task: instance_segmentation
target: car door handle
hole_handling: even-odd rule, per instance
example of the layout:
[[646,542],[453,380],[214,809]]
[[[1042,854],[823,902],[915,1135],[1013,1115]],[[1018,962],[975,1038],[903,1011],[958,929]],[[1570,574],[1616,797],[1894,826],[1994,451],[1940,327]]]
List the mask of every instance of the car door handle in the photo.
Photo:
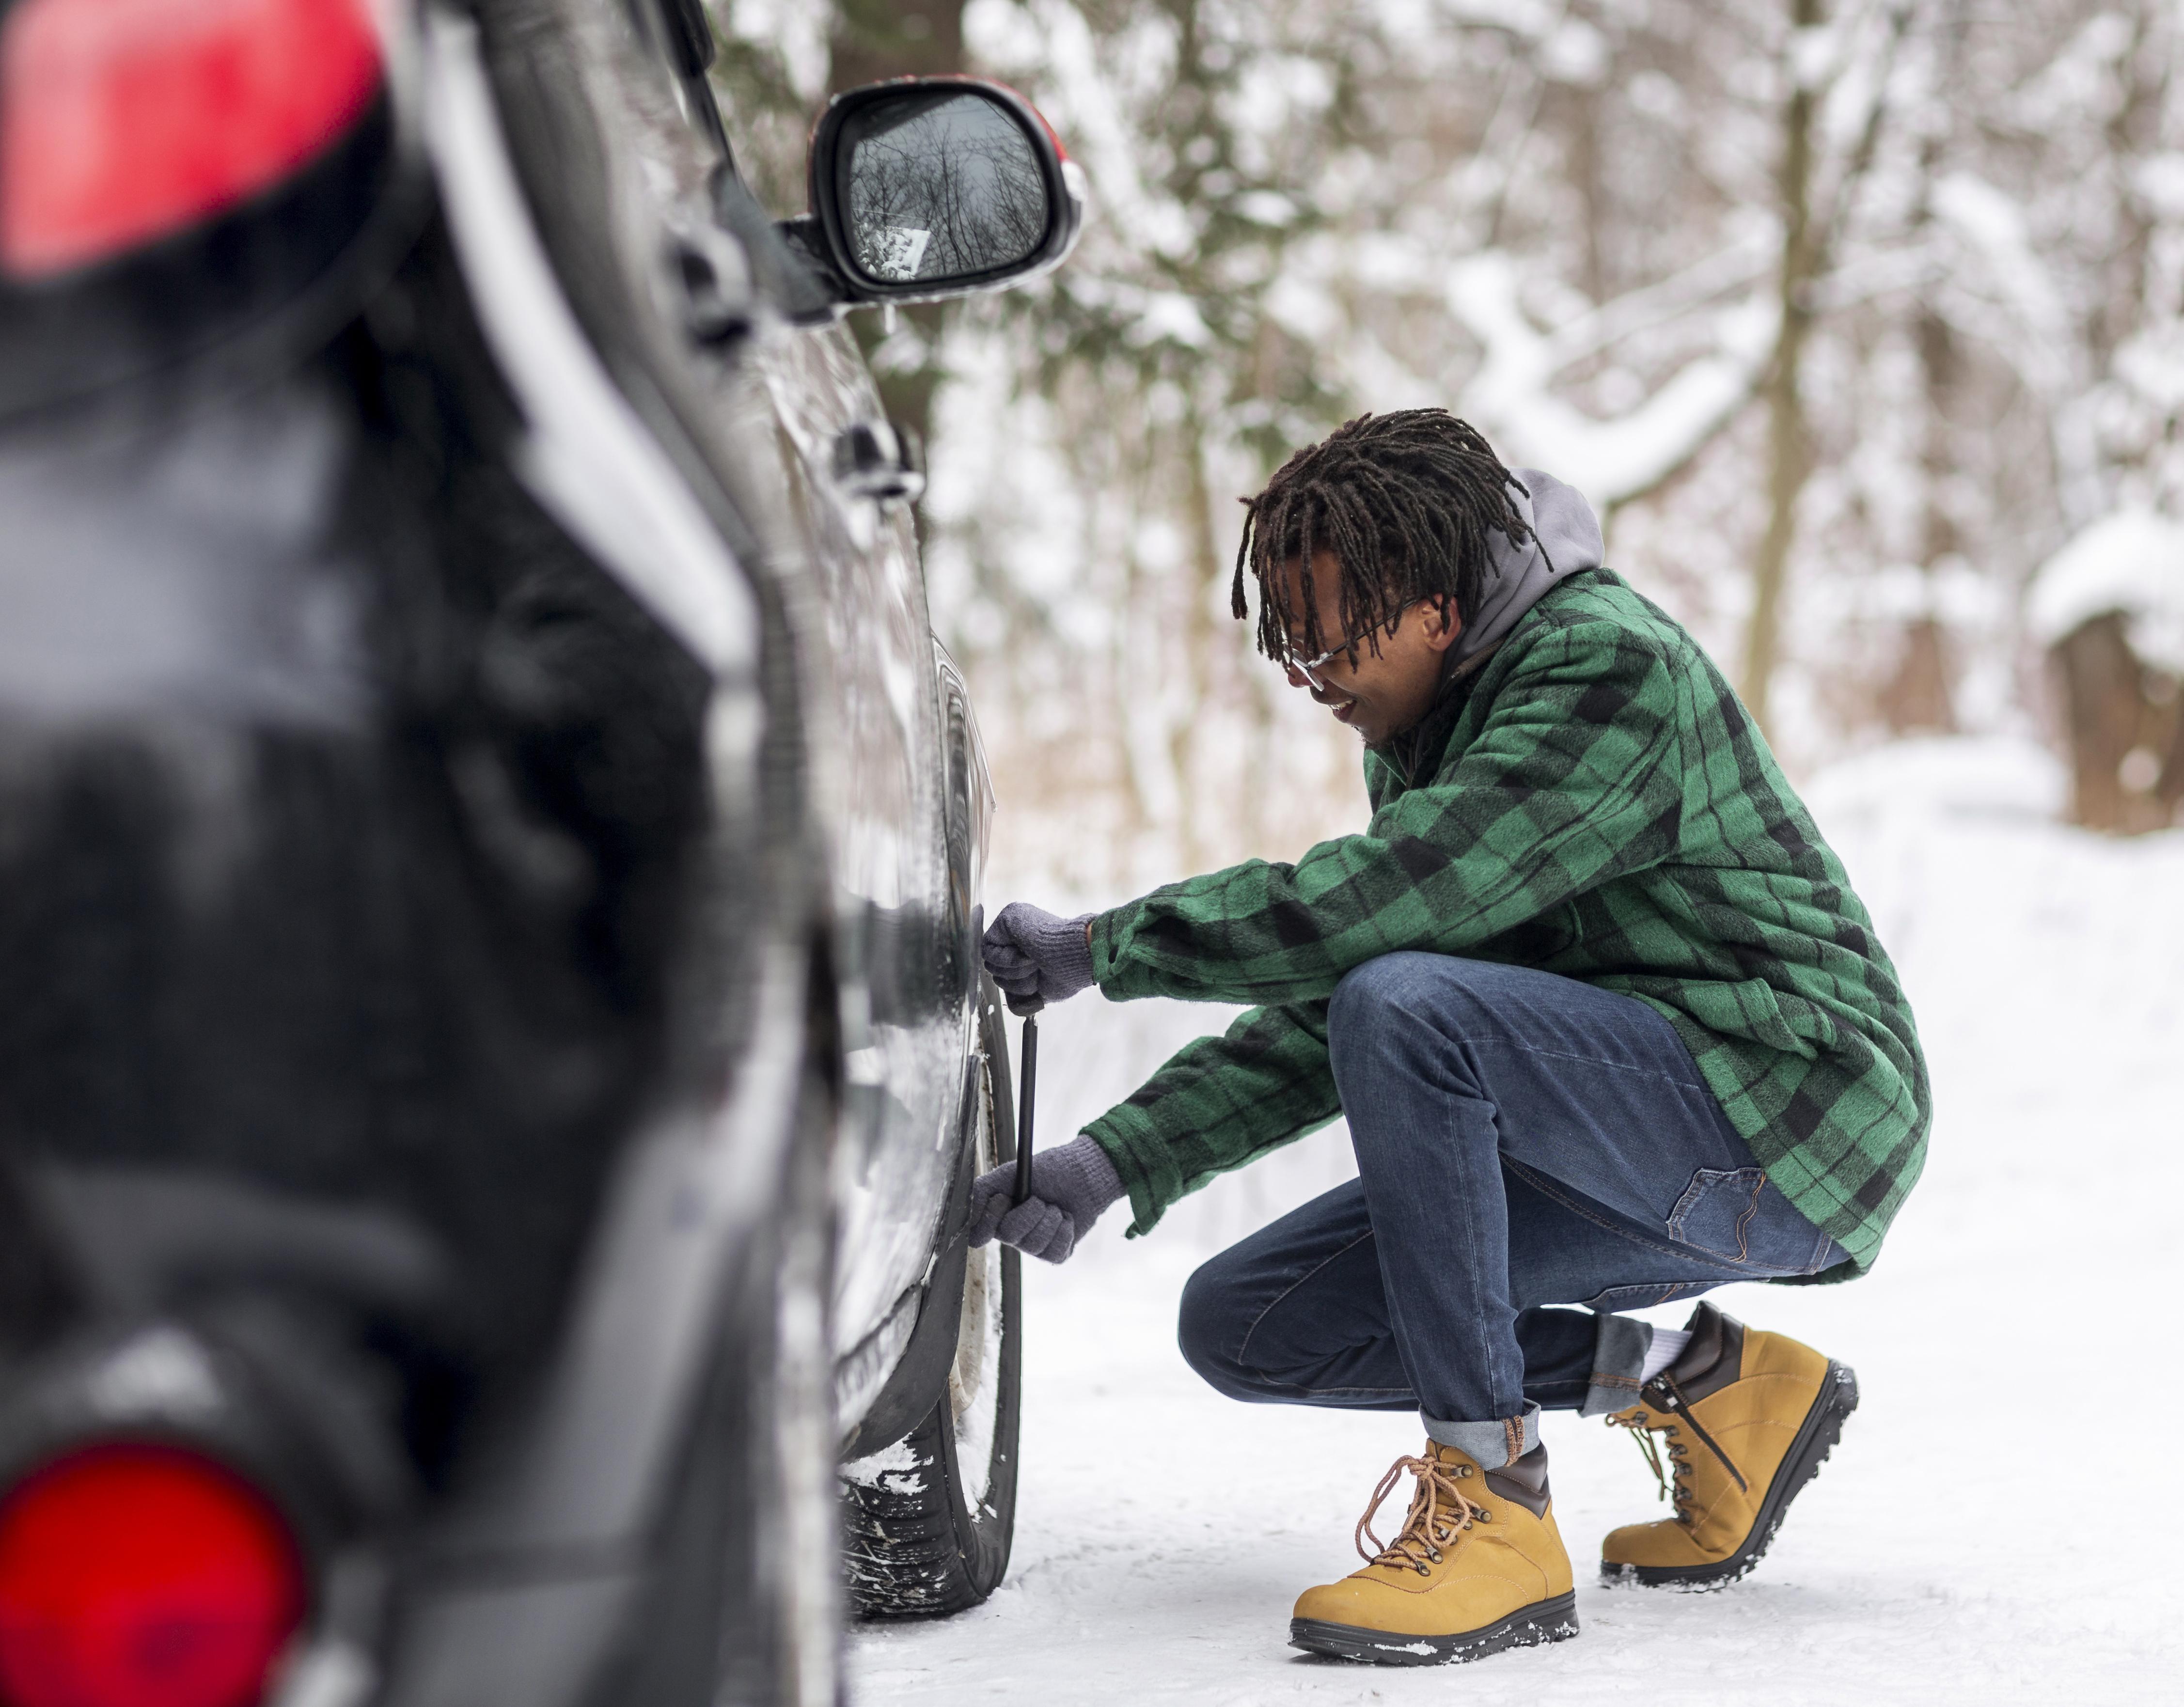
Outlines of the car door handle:
[[860,420],[842,430],[833,444],[833,472],[837,483],[851,494],[880,502],[915,502],[925,487],[925,477],[916,436],[883,420]]
[[752,330],[752,311],[747,292],[731,288],[723,279],[715,256],[697,242],[684,241],[673,244],[671,257],[682,287],[683,329],[695,343],[714,350],[736,342]]

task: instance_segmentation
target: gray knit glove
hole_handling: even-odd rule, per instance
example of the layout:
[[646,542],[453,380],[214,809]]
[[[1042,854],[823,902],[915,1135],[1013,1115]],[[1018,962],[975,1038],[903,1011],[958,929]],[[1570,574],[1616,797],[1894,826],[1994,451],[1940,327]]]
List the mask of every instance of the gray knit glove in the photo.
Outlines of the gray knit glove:
[[1058,1003],[1093,983],[1092,956],[1087,931],[1093,914],[1067,920],[1019,901],[1006,906],[983,935],[981,956],[995,981],[1014,1003],[1034,996],[1047,1003]]
[[978,1176],[972,1183],[968,1243],[975,1248],[997,1237],[1028,1254],[1057,1264],[1066,1259],[1100,1213],[1126,1194],[1115,1169],[1104,1151],[1089,1134],[1082,1134],[1064,1146],[1034,1154],[1030,1195],[1021,1206],[1013,1204],[1015,1166],[1007,1164]]

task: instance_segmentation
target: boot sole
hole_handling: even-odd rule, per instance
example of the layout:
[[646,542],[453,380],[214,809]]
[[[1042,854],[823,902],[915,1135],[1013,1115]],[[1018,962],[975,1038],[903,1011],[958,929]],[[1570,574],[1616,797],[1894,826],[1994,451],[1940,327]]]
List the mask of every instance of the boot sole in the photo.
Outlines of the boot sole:
[[1507,1649],[1568,1639],[1579,1634],[1574,1591],[1520,1610],[1495,1624],[1454,1636],[1412,1636],[1314,1620],[1292,1619],[1290,1645],[1306,1651],[1348,1660],[1384,1665],[1427,1665],[1469,1661]]
[[1743,1546],[1722,1561],[1696,1566],[1649,1566],[1602,1561],[1601,1576],[1606,1584],[1676,1587],[1689,1592],[1707,1592],[1727,1587],[1751,1572],[1764,1555],[1796,1495],[1814,1479],[1839,1440],[1844,1421],[1858,1406],[1860,1396],[1854,1371],[1849,1366],[1830,1360],[1821,1388],[1763,1498],[1756,1521]]

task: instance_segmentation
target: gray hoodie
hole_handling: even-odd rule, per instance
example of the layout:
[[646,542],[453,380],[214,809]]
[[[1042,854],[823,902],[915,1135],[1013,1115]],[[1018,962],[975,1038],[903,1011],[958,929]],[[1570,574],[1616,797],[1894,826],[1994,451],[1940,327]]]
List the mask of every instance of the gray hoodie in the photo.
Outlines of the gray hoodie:
[[1465,628],[1451,650],[1448,666],[1452,676],[1462,675],[1503,638],[1516,623],[1558,580],[1603,563],[1603,538],[1596,516],[1585,498],[1573,487],[1538,469],[1517,469],[1511,492],[1512,505],[1533,530],[1533,537],[1519,546],[1497,530],[1488,537],[1491,553],[1488,573],[1475,610],[1463,612]]

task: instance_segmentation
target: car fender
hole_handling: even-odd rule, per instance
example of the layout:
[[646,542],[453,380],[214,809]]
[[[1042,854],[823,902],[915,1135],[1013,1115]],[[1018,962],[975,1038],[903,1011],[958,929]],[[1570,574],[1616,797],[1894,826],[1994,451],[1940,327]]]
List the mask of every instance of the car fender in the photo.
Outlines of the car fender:
[[[971,1187],[977,1151],[973,1126],[978,1107],[975,1078],[980,1064],[975,1057],[967,1063],[956,1165],[939,1226],[926,1279],[907,1297],[915,1297],[915,1319],[894,1368],[843,1443],[841,1455],[845,1461],[883,1447],[908,1432],[929,1412],[944,1391],[956,1349],[967,1260]],[[843,1362],[855,1361],[855,1350]]]

